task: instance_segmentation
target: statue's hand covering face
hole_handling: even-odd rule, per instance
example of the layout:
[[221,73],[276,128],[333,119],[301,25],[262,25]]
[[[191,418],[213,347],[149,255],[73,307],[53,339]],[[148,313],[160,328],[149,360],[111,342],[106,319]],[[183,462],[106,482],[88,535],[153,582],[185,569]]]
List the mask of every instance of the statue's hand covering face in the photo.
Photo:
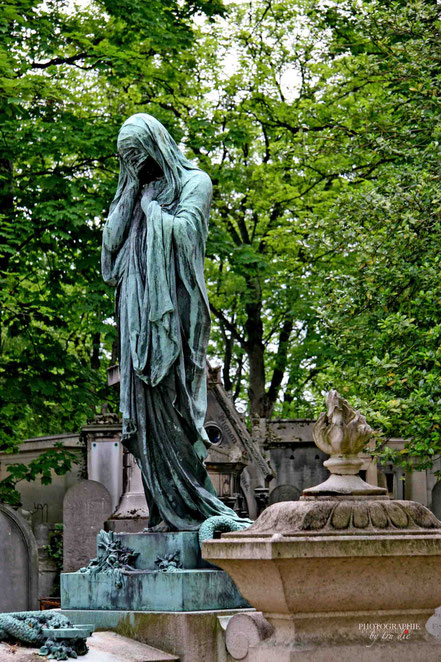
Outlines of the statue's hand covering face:
[[117,144],[119,157],[128,169],[139,179],[139,183],[144,185],[158,178],[164,177],[164,173],[154,156],[156,152],[153,141],[149,140],[142,128],[136,125],[124,125],[119,134]]
[[[123,418],[123,441],[141,466],[152,526],[164,522],[171,529],[196,530],[207,517],[223,515],[237,520],[237,515],[218,499],[202,461],[209,442],[203,426],[206,409],[206,350],[209,336],[210,316],[203,271],[205,247],[212,193],[210,177],[185,158],[166,129],[152,116],[138,113],[125,122],[117,139],[121,166],[118,186],[103,234],[102,264],[104,280],[116,286],[116,311],[119,329],[120,369],[120,408]],[[141,205],[142,187],[149,192],[148,204]],[[158,178],[163,180],[161,185],[154,185]]]

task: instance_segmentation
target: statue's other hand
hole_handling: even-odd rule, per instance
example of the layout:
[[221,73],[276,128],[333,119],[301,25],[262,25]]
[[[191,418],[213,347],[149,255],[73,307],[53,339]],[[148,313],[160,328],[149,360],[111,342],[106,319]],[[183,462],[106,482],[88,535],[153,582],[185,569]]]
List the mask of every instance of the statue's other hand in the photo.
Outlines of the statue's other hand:
[[143,189],[141,200],[141,206],[147,217],[150,204],[156,199],[156,191],[154,187],[148,186]]

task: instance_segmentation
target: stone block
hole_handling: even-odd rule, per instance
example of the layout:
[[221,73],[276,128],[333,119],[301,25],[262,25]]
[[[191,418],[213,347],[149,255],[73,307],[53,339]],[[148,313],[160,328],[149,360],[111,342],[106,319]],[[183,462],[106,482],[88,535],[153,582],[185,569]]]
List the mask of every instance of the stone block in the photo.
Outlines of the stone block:
[[61,605],[63,609],[112,609],[154,611],[186,611],[241,608],[249,606],[239,593],[231,578],[224,571],[211,569],[192,569],[173,572],[147,571],[142,570],[124,573],[121,587],[117,587],[114,576],[106,573],[89,574],[75,573],[62,573],[61,578]]
[[105,610],[94,611],[72,610],[63,610],[62,613],[68,617],[73,623],[94,623],[97,630],[113,630],[121,635],[125,636],[161,649],[178,656],[181,662],[231,662],[232,658],[227,657],[224,641],[224,634],[221,622],[227,621],[236,614],[252,612],[254,610],[220,610],[189,612],[132,612]]

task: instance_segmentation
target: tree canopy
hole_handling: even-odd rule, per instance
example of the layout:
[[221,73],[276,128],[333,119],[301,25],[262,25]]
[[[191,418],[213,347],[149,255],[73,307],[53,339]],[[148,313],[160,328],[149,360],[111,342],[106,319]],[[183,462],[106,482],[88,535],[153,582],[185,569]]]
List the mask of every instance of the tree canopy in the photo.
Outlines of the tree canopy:
[[0,41],[1,74],[0,245],[1,299],[0,303],[1,361],[0,365],[2,440],[6,445],[25,436],[78,428],[110,394],[106,389],[105,369],[109,362],[114,336],[112,293],[100,277],[100,231],[114,190],[118,166],[115,158],[117,130],[126,116],[149,103],[158,116],[169,114],[168,124],[173,128],[173,113],[155,104],[155,98],[174,83],[177,90],[192,64],[191,48],[195,38],[191,15],[202,10],[208,17],[222,10],[221,2],[207,0],[136,2],[91,2],[78,8],[69,2],[24,0],[13,0],[2,7]]
[[425,468],[441,450],[439,402],[441,397],[439,247],[441,197],[439,184],[441,52],[439,5],[434,1],[340,0],[261,0],[225,4],[210,0],[152,2],[97,0],[77,8],[71,3],[14,0],[3,6],[0,31],[2,149],[0,162],[1,392],[1,442],[9,448],[24,436],[78,427],[105,401],[118,408],[106,386],[105,369],[111,360],[115,329],[112,318],[112,292],[102,283],[99,268],[100,233],[116,183],[115,141],[119,126],[133,112],[146,111],[161,119],[189,156],[210,174],[215,187],[206,269],[213,320],[211,353],[222,359],[225,384],[234,399],[247,404],[251,418],[313,416],[322,408],[324,390],[335,386],[363,411],[384,436],[401,436],[411,441],[395,461]]
[[[268,2],[239,4],[229,30],[208,31],[202,48],[211,53],[209,81],[216,91],[215,101],[209,100],[207,132],[216,139],[203,141],[209,152],[205,159],[218,186],[210,258],[211,300],[221,346],[225,347],[226,384],[233,364],[231,385],[240,396],[239,384],[248,386],[251,413],[261,417],[276,414],[286,416],[317,415],[325,390],[335,386],[360,407],[378,429],[380,454],[410,467],[425,468],[441,450],[439,426],[440,379],[439,304],[439,156],[441,59],[440,8],[436,2]],[[383,439],[398,435],[410,441],[399,455],[383,445]],[[219,45],[238,56],[230,74],[225,75],[225,59],[219,59]]]

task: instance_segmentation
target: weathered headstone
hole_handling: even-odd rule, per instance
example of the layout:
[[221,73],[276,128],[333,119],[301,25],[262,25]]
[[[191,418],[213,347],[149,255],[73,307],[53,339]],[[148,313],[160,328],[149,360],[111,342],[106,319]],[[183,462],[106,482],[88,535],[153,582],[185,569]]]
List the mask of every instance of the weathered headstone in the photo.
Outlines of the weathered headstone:
[[296,487],[292,485],[287,484],[279,485],[273,489],[269,496],[269,505],[276,503],[287,501],[296,501],[300,498],[301,494],[300,490]]
[[0,612],[10,612],[37,609],[38,605],[38,556],[37,545],[33,534],[28,524],[22,516],[7,505],[0,504],[0,588]]
[[66,493],[63,503],[63,522],[64,526],[63,545],[63,568],[65,572],[73,572],[88,564],[90,559],[96,556],[96,537],[100,530],[104,528],[104,522],[110,517],[112,510],[112,502],[110,493],[100,482],[88,480],[83,480],[70,488]]
[[441,482],[437,482],[432,491],[432,499],[431,510],[439,520],[441,516]]

